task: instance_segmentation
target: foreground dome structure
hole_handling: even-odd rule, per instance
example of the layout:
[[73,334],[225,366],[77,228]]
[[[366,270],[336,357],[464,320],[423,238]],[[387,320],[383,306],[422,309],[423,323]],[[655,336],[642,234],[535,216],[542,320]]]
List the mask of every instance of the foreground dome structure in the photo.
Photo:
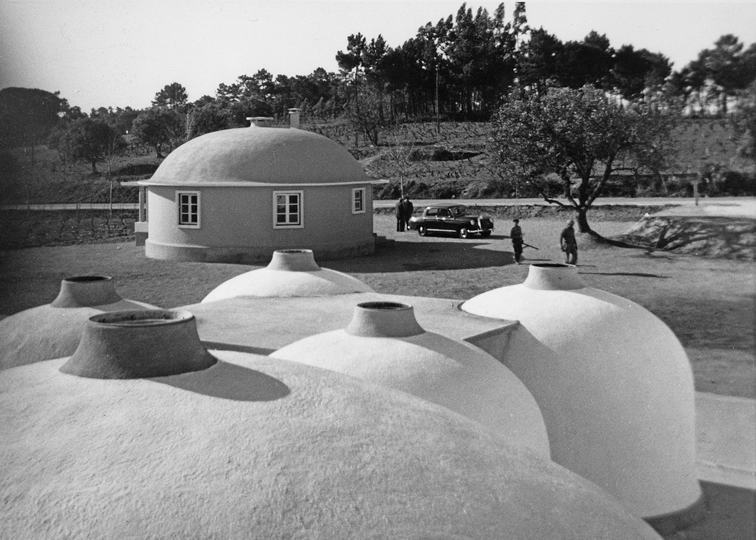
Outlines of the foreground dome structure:
[[203,303],[248,296],[259,297],[294,297],[325,296],[373,291],[370,287],[353,277],[343,273],[319,267],[314,258],[312,250],[276,250],[267,267],[250,271],[230,279],[212,290],[202,301]]
[[113,280],[110,276],[94,275],[68,277],[62,280],[58,295],[51,304],[28,309],[0,320],[0,369],[8,368],[71,355],[76,350],[86,323],[89,317],[103,312],[152,309],[157,306],[122,298],[116,291]]
[[[407,395],[323,369],[252,354],[202,350],[191,313],[154,311],[99,314],[88,321],[80,346],[73,356],[0,371],[0,450],[1,536],[5,538],[160,538],[219,537],[230,539],[297,537],[331,539],[378,537],[384,538],[559,539],[658,540],[658,534],[595,485],[560,466],[524,450],[509,447],[487,429],[444,408]],[[173,342],[183,353],[166,358]]]
[[649,311],[629,300],[583,285],[574,266],[556,264],[533,264],[524,283],[500,288],[476,296],[462,304],[463,311],[481,316],[520,321],[520,326],[511,336],[506,355],[500,359],[521,379],[537,400],[546,421],[554,461],[591,480],[614,495],[636,515],[643,517],[659,530],[677,530],[702,517],[703,503],[695,465],[696,456],[694,386],[691,366],[683,347],[669,328]]
[[[292,127],[272,127],[266,118],[251,118],[250,128],[229,129],[206,134],[191,140],[171,152],[150,179],[131,183],[146,191],[148,216],[145,252],[148,257],[186,261],[248,263],[253,264],[268,261],[275,249],[312,249],[319,260],[367,255],[375,251],[371,185],[384,182],[370,179],[348,151],[324,136]],[[145,226],[140,220],[137,232]]]
[[396,302],[362,302],[355,307],[353,318],[345,329],[315,335],[290,344],[274,352],[270,356],[324,368],[409,393],[423,399],[446,407],[486,426],[514,445],[527,448],[545,459],[550,459],[548,436],[540,410],[534,398],[519,379],[497,360],[480,349],[460,340],[454,340],[436,333],[426,331],[417,323],[412,306]]

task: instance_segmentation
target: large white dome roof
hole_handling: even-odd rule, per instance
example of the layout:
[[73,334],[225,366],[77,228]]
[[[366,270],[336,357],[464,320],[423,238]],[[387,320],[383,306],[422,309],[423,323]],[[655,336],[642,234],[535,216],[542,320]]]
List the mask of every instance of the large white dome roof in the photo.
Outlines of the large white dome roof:
[[448,408],[491,429],[512,445],[527,448],[546,459],[550,459],[549,443],[545,424],[538,405],[523,383],[507,368],[493,357],[471,344],[426,331],[417,323],[412,306],[399,302],[362,302],[355,307],[353,319],[345,329],[321,333],[295,342],[274,352],[269,356],[331,370],[408,393]]
[[583,285],[575,266],[543,264],[530,266],[528,277],[522,284],[503,287],[480,294],[464,303],[461,309],[473,314],[520,322],[509,343],[506,356],[500,359],[524,382],[540,406],[548,428],[553,460],[604,487],[636,514],[664,527],[678,519],[680,523],[700,515],[701,491],[696,477],[695,460],[694,388],[692,371],[684,349],[671,330],[651,312],[627,299]]
[[365,182],[370,181],[359,164],[346,149],[326,137],[304,130],[289,128],[262,127],[254,125],[248,128],[229,129],[206,134],[191,140],[174,150],[163,162],[147,184],[166,184],[191,185],[229,183],[288,184],[315,184]]
[[276,250],[268,266],[239,275],[223,283],[211,291],[201,302],[204,303],[245,296],[262,297],[292,297],[325,296],[358,292],[373,292],[371,288],[354,277],[333,270],[320,268],[315,261],[312,250]]
[[201,346],[191,313],[159,311],[127,311],[93,317],[74,356],[0,371],[0,456],[0,491],[3,495],[0,537],[17,539],[50,538],[196,538],[253,539],[290,538],[325,539],[380,538],[559,539],[652,540],[660,537],[595,485],[543,458],[510,446],[483,427],[442,407],[326,370],[256,355],[217,350],[211,355]]

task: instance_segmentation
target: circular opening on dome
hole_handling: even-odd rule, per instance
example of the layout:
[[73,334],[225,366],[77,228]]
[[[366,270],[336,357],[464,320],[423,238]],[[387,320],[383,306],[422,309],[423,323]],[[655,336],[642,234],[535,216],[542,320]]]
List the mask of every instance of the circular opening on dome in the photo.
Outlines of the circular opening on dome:
[[111,277],[107,276],[93,275],[88,276],[77,276],[63,279],[63,281],[75,283],[87,283],[101,281],[107,281],[111,280]]
[[406,304],[394,302],[366,302],[358,304],[358,307],[365,309],[382,310],[402,310],[409,309],[412,307]]
[[274,117],[249,117],[245,118],[250,122],[250,127],[272,127],[274,121]]
[[541,268],[569,268],[573,266],[574,265],[570,265],[561,263],[536,263],[538,264],[533,264],[530,266]]
[[92,316],[89,320],[95,323],[120,327],[129,326],[151,326],[171,324],[175,324],[190,320],[194,317],[190,312],[186,311],[154,310],[137,310],[133,311],[125,311],[104,313]]

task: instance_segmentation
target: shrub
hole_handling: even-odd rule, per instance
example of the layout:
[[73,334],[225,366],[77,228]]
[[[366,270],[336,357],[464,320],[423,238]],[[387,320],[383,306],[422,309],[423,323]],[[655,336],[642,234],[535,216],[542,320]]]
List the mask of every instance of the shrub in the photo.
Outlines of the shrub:
[[756,196],[756,175],[752,174],[746,174],[735,171],[726,171],[723,175],[721,187],[723,194],[734,196]]
[[160,164],[161,163],[130,163],[113,172],[115,174],[126,176],[140,176],[151,175],[156,171]]

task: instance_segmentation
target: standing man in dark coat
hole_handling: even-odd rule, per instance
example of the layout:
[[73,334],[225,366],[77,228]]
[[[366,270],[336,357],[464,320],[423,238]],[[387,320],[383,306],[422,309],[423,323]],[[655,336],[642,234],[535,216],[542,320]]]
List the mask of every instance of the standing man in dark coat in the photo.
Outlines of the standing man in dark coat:
[[573,226],[575,222],[571,219],[567,222],[567,226],[563,230],[560,237],[560,245],[561,249],[565,254],[565,262],[568,264],[577,264],[578,256],[578,249]]
[[395,206],[395,212],[397,223],[397,232],[404,232],[405,225],[406,221],[404,211],[405,211],[404,200],[401,196],[399,200]]
[[414,208],[412,203],[408,197],[404,197],[404,216],[406,228],[408,230],[410,230],[410,226],[409,222],[413,214]]
[[513,246],[514,252],[514,256],[516,264],[520,264],[523,250],[523,243],[524,243],[522,230],[519,224],[519,219],[514,219],[513,221],[514,225],[510,232],[510,238]]

